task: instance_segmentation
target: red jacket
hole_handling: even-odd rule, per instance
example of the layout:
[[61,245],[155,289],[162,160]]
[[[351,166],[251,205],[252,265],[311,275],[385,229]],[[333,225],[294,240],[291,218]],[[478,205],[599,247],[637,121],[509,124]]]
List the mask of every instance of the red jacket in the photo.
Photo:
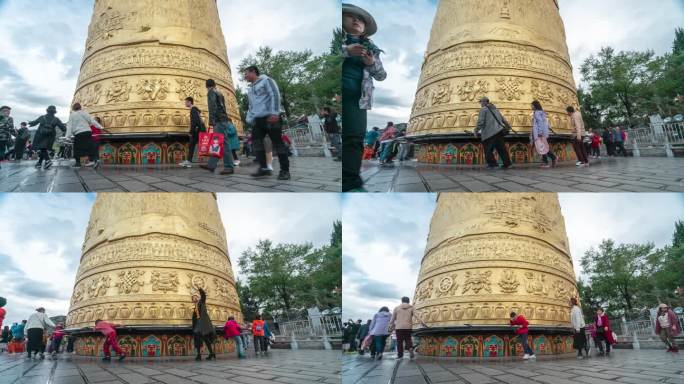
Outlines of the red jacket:
[[0,328],[2,328],[2,325],[6,315],[6,310],[4,308],[0,308]]
[[236,321],[234,320],[231,320],[227,321],[224,327],[224,332],[225,338],[230,338],[238,336],[242,335],[241,334],[241,330]]
[[601,327],[598,326],[598,322],[599,316],[597,315],[594,320],[595,327],[597,331],[597,335],[599,334],[598,329],[603,327],[604,331],[604,336],[607,342],[611,344],[616,344],[616,340],[612,337],[612,330],[610,326],[610,321],[605,313],[601,317]]
[[529,323],[523,315],[517,315],[514,319],[510,320],[510,324],[513,325],[520,325],[521,327],[516,329],[515,333],[519,335],[526,334],[528,334],[528,327]]
[[252,324],[252,332],[254,336],[263,336],[265,335],[264,330],[264,321],[262,320],[254,320]]
[[117,334],[115,328],[117,326],[121,326],[117,324],[112,324],[108,322],[104,321],[100,321],[94,328],[94,330],[102,332],[105,336],[109,336],[112,335],[116,336]]

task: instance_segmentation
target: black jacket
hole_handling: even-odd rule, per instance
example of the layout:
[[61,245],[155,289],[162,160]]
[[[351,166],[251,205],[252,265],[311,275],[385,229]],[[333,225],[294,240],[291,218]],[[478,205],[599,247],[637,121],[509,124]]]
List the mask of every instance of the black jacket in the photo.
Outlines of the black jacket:
[[33,127],[34,126],[39,125],[38,129],[34,137],[32,144],[34,149],[52,149],[56,136],[56,129],[58,128],[64,132],[66,132],[66,125],[61,122],[61,120],[54,115],[50,114],[46,114],[33,121],[29,122],[29,126]]
[[198,137],[200,132],[206,132],[206,127],[201,117],[200,111],[197,107],[193,106],[190,111],[191,118],[190,119],[190,135],[196,138]]
[[200,299],[197,304],[197,308],[199,312],[199,319],[197,316],[197,311],[193,308],[192,322],[193,332],[201,334],[205,336],[211,336],[212,338],[216,337],[216,333],[215,328],[212,323],[208,314],[206,306],[206,294],[203,289],[200,289]]
[[208,107],[209,119],[210,125],[215,126],[217,123],[226,122],[228,121],[228,115],[226,109],[225,99],[223,95],[215,88],[208,90]]
[[326,133],[331,134],[337,134],[340,132],[338,123],[337,122],[336,117],[337,119],[337,115],[336,113],[332,113],[326,116],[325,115],[324,124],[324,129]]

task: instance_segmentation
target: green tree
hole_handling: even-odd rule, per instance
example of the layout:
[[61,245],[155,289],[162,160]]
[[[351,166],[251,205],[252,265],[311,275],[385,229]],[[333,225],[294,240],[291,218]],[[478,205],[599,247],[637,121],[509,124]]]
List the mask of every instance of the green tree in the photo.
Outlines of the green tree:
[[636,125],[640,116],[646,113],[648,100],[652,100],[653,90],[653,85],[660,74],[660,64],[653,51],[641,52],[616,52],[611,47],[601,49],[598,55],[589,57],[581,66],[581,72],[583,79],[588,85],[593,100],[600,109],[606,111],[608,120],[619,120],[624,117],[630,126]]
[[315,303],[318,308],[327,309],[341,306],[341,295],[338,293],[342,283],[341,280],[342,271],[341,267],[342,247],[342,222],[335,222],[330,244],[317,252],[312,252],[306,259],[306,263],[303,273],[310,278],[305,280],[302,288],[303,296],[308,302]]
[[258,301],[254,298],[250,289],[248,285],[245,285],[239,278],[236,282],[236,288],[240,302],[241,311],[244,318],[248,321],[252,321],[258,313],[260,315],[260,307]]
[[342,46],[344,42],[345,36],[346,34],[341,27],[333,29],[333,39],[330,46],[330,55],[341,55],[342,51]]
[[651,305],[652,281],[650,277],[654,271],[652,261],[662,256],[653,244],[621,244],[617,245],[611,240],[605,240],[599,245],[598,250],[593,248],[585,253],[581,260],[582,271],[588,276],[592,294],[597,300],[607,305],[613,313],[624,311],[631,313],[639,305]]
[[595,103],[593,99],[591,94],[580,87],[577,91],[578,98],[581,111],[583,119],[587,128],[591,128],[595,130],[604,127],[602,119],[602,114],[600,109]]
[[675,39],[673,45],[673,54],[684,54],[684,28],[676,28],[675,33]]
[[593,317],[595,313],[596,308],[602,306],[600,299],[595,296],[591,286],[581,279],[577,281],[577,287],[582,310],[585,319],[589,319]]

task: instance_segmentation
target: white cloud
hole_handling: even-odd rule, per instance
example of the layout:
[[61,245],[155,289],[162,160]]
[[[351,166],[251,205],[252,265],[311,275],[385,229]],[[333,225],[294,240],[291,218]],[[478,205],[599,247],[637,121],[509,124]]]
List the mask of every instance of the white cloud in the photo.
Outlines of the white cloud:
[[[81,254],[81,248],[95,195],[91,194],[0,194],[2,246],[0,250],[0,296],[8,299],[6,323],[10,324],[27,318],[37,306],[44,306],[49,315],[66,314]],[[334,221],[341,220],[340,194],[218,194],[218,203],[223,223],[227,233],[229,253],[235,274],[239,276],[237,262],[243,251],[250,247],[254,247],[260,239],[269,239],[276,243],[300,243],[309,242],[318,248],[329,243]]]
[[[58,116],[66,122],[68,115],[68,107],[75,89],[93,6],[93,0],[48,1],[6,0],[0,2],[0,79],[0,105],[10,105],[16,122],[32,120],[43,114],[48,105],[53,104],[58,107]],[[262,46],[268,46],[276,50],[301,50],[308,49],[318,54],[328,50],[334,26],[339,25],[341,4],[335,0],[302,0],[286,2],[275,0],[220,0],[218,4],[222,27],[226,40],[235,83],[240,84],[239,74],[234,70],[244,58]]]
[[[684,25],[684,3],[680,0],[663,0],[655,2],[640,0],[560,0],[561,15],[565,24],[568,44],[576,82],[580,82],[579,68],[584,60],[605,46],[610,46],[618,50],[653,50],[659,55],[671,50],[675,27]],[[367,10],[375,17],[380,30],[372,39],[386,53],[381,57],[389,76],[384,82],[376,82],[376,100],[373,110],[369,112],[368,125],[384,127],[387,121],[408,122],[418,83],[423,56],[429,39],[432,23],[438,3],[434,0],[347,0]]]
[[[382,306],[395,307],[401,296],[413,297],[416,283],[429,229],[429,225],[435,206],[435,194],[387,194],[381,195],[351,195],[344,198],[342,207],[344,227],[343,256],[343,304],[344,318],[367,319]],[[659,248],[671,243],[675,221],[684,219],[684,194],[558,194],[564,218],[576,275],[580,273],[580,258],[592,247],[597,248],[603,239],[612,239],[618,243],[641,243],[652,242]]]

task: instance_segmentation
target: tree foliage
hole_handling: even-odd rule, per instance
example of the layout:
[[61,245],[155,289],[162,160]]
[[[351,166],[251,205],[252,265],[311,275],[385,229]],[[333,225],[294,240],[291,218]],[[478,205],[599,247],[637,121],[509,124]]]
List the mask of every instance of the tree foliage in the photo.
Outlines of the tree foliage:
[[585,314],[591,313],[599,306],[607,307],[611,313],[631,315],[644,309],[654,307],[659,303],[664,302],[674,306],[684,305],[684,297],[677,295],[675,291],[678,287],[684,287],[684,221],[677,221],[672,244],[658,250],[653,244],[617,244],[612,240],[605,240],[595,249],[588,250],[581,260],[581,266],[587,279],[578,281],[578,289]]
[[341,285],[341,223],[336,222],[330,244],[320,248],[315,248],[310,244],[274,244],[269,240],[262,240],[253,248],[249,248],[239,257],[238,264],[241,272],[246,278],[246,282],[241,284],[238,292],[241,300],[247,300],[246,306],[251,316],[253,309],[275,315],[295,315],[303,312],[308,308],[315,306],[321,309],[327,309],[341,306],[341,298],[337,291]]
[[684,93],[684,29],[678,28],[675,32],[673,51],[662,56],[656,56],[653,51],[626,51],[616,52],[613,48],[605,47],[597,54],[586,59],[580,69],[582,79],[588,86],[580,92],[580,104],[587,110],[583,110],[585,119],[598,127],[604,127],[617,123],[633,126],[637,126],[646,123],[649,115],[656,113],[663,115],[673,115],[684,111],[684,104],[675,102],[675,97]]
[[[340,77],[343,59],[339,52],[341,48],[341,42],[338,49],[339,31],[335,29],[330,51],[317,56],[309,50],[301,51],[281,51],[275,52],[269,47],[260,47],[256,53],[243,59],[237,68],[242,74],[248,66],[256,65],[261,72],[274,79],[280,90],[284,112],[289,117],[295,117],[316,113],[320,108],[330,105],[335,96],[341,94],[341,86]],[[244,117],[249,104],[243,98],[243,102],[239,102]]]

